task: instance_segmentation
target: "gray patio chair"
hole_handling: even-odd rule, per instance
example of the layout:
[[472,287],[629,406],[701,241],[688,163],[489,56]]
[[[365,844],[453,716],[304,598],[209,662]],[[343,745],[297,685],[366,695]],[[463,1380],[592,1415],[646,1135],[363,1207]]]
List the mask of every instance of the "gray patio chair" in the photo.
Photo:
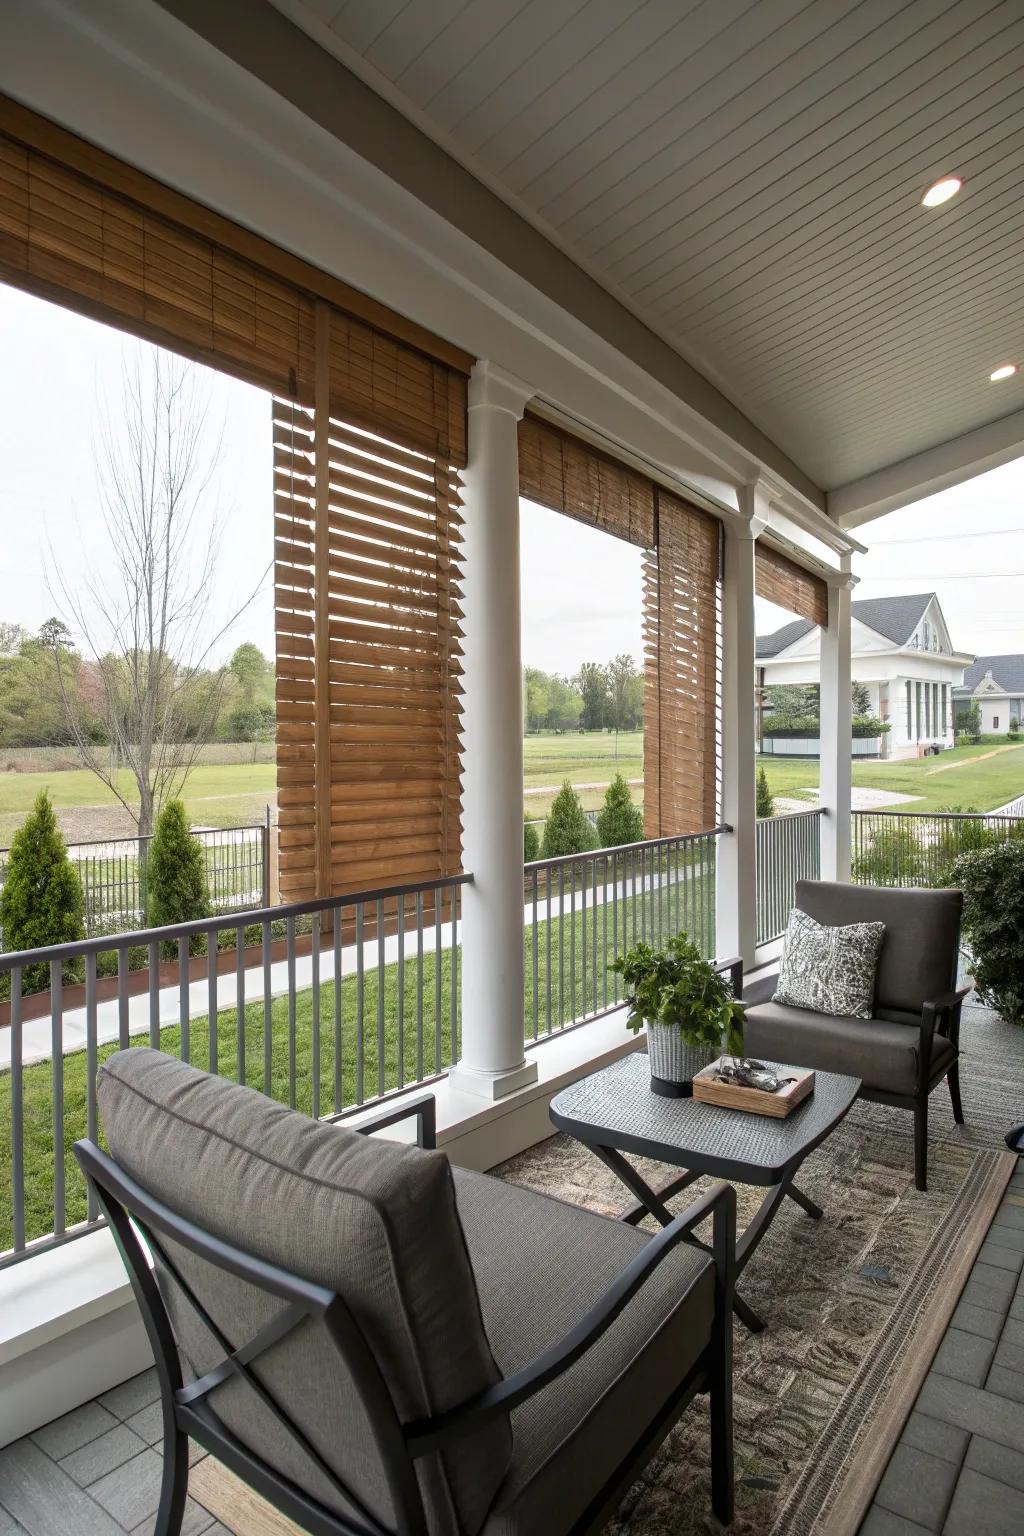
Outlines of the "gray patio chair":
[[947,1080],[955,1122],[963,1124],[959,1079],[959,1032],[962,1002],[970,987],[956,988],[963,894],[958,890],[919,890],[802,880],[796,886],[795,906],[820,923],[832,926],[871,921],[884,922],[885,932],[876,979],[873,1019],[829,1016],[764,1000],[775,990],[775,977],[746,988],[746,1049],[749,1055],[861,1077],[861,1098],[912,1110],[915,1118],[915,1180],[917,1189],[926,1190],[929,1094],[943,1079]]
[[[597,1530],[695,1393],[710,1393],[712,1505],[725,1523],[732,1514],[731,1337],[735,1195],[720,1184],[655,1235],[496,1179],[454,1169],[434,1144],[434,1098],[382,1110],[366,1131],[416,1116],[419,1146],[401,1144],[304,1117],[253,1092],[140,1046],[111,1056],[100,1072],[99,1100],[110,1156],[86,1140],[74,1149],[120,1247],[152,1344],[162,1391],[164,1476],[155,1536],[176,1536],[182,1526],[190,1435],[302,1528],[319,1536],[533,1536]],[[693,1238],[694,1228],[711,1218],[710,1247]],[[153,1254],[152,1271],[136,1232]]]

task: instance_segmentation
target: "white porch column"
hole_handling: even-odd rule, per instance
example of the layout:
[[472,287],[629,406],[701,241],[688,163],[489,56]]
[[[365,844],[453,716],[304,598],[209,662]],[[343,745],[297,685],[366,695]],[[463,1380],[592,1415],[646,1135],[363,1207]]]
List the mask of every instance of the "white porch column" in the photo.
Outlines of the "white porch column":
[[851,696],[851,590],[854,582],[849,570],[850,555],[843,555],[840,575],[829,583],[827,627],[821,633],[820,668],[820,802],[824,814],[821,820],[821,875],[824,880],[849,881],[851,872],[852,705]]
[[753,966],[757,929],[756,894],[756,829],[755,614],[755,542],[767,519],[767,496],[762,486],[754,485],[741,488],[740,503],[741,516],[724,523],[722,702],[722,819],[733,830],[719,838],[716,879],[716,950],[719,958],[740,954],[746,966]]
[[518,422],[533,389],[486,361],[476,364],[469,383],[468,462],[465,474],[463,860],[474,881],[462,891],[462,1056],[450,1075],[453,1086],[492,1100],[536,1080],[538,1067],[524,1057],[523,730],[520,608]]

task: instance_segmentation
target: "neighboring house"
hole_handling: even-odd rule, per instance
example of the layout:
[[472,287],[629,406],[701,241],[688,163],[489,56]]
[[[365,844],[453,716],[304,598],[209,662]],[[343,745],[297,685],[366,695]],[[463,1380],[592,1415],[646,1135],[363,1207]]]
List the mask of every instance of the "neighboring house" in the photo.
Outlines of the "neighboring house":
[[[928,746],[948,747],[953,745],[953,693],[963,685],[965,670],[975,658],[955,649],[935,593],[852,601],[851,678],[867,688],[871,712],[892,727],[870,750],[894,757],[917,756]],[[756,641],[757,682],[763,687],[818,683],[820,662],[820,628],[801,618]]]
[[982,734],[1006,734],[1012,721],[1024,722],[1024,654],[976,657],[966,670],[962,685],[954,690],[954,707],[957,711],[974,700],[979,704]]

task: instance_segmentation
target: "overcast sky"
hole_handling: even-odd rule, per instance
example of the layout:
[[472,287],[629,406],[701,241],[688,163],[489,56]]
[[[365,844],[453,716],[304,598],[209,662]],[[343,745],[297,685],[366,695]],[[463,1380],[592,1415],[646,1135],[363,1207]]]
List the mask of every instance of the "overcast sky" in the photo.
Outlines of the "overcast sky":
[[[47,588],[48,542],[71,573],[98,561],[103,531],[97,496],[93,444],[105,404],[119,396],[122,364],[140,344],[116,331],[0,284],[0,506],[3,516],[1,617],[34,630],[58,607]],[[1024,459],[856,530],[871,551],[854,562],[860,581],[854,597],[937,591],[956,647],[979,655],[1024,651]],[[641,551],[527,502],[522,519],[523,647],[526,664],[572,674],[585,659],[604,661],[623,650],[640,658]],[[272,557],[270,405],[266,394],[203,368],[212,423],[224,429],[220,465],[208,495],[224,529],[209,619],[211,633],[259,584]],[[246,638],[273,652],[272,583],[264,580],[257,599],[218,647],[223,656]],[[759,601],[758,630],[765,633],[789,616]]]

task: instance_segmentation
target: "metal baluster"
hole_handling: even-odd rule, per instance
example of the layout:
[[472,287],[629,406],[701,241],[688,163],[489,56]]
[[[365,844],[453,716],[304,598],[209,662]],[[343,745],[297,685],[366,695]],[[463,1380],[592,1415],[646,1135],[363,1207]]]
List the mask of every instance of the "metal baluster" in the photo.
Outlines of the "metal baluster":
[[582,900],[581,923],[581,948],[580,961],[581,1005],[579,1017],[585,1017],[588,1011],[587,1006],[587,969],[588,947],[587,916],[587,860],[582,860],[581,865],[581,896]]
[[416,892],[416,913],[417,935],[416,958],[416,1080],[421,1081],[424,1075],[424,1024],[423,1009],[424,987],[424,907],[422,890]]
[[397,899],[397,988],[396,1011],[397,1049],[397,1085],[400,1089],[405,1083],[405,1069],[404,1054],[405,1050],[404,1025],[405,956],[404,952],[405,930],[405,898],[401,894]]
[[451,1043],[450,1064],[454,1065],[458,1061],[459,1043],[459,1009],[458,976],[457,910],[458,886],[453,883],[449,891],[451,925],[450,972],[451,1000],[451,1012],[450,1027]]
[[[91,951],[85,956],[86,1038],[87,1099],[86,1104],[87,1121],[86,1132],[88,1139],[94,1143],[98,1141],[98,1120],[96,1087],[98,1064],[97,1033],[96,958]],[[98,1206],[91,1183],[87,1187],[87,1220],[93,1222],[99,1218]]]
[[127,947],[120,944],[117,948],[118,1015],[119,1037],[119,1049],[127,1049],[130,1043],[129,1026],[128,955]]
[[539,963],[538,949],[539,941],[538,916],[538,872],[535,867],[531,870],[532,942],[532,1036],[535,1042],[539,1034]]
[[385,1088],[385,1057],[386,1051],[385,1028],[385,997],[384,932],[384,908],[383,901],[378,899],[376,906],[377,965],[377,1094],[383,1095]]
[[52,1101],[53,1149],[54,1235],[58,1237],[64,1234],[66,1224],[65,1199],[65,1184],[63,1074],[63,1031],[62,962],[50,961],[51,1009]]
[[559,864],[559,932],[558,955],[558,1019],[559,1029],[564,1025],[564,906],[564,864]]
[[272,1091],[273,1067],[273,1024],[272,1017],[271,950],[272,936],[271,919],[263,918],[262,925],[263,1007],[263,1094],[270,1096]]
[[597,957],[598,947],[597,939],[598,917],[597,889],[597,857],[592,860],[591,870],[592,876],[592,955],[591,978],[592,1011],[596,1013],[598,1009],[598,961]]
[[210,928],[207,932],[207,966],[209,1070],[212,1074],[219,1074],[218,1003],[218,930]]
[[435,1066],[435,1073],[439,1075],[442,1070],[442,943],[442,894],[440,888],[434,887],[435,939],[434,994]]
[[11,971],[11,1010],[10,1014],[11,1058],[12,1207],[13,1223],[13,1246],[15,1251],[21,1251],[25,1245],[25,1233],[24,1106],[22,1000],[22,968],[16,965]]
[[189,977],[189,942],[187,937],[181,936],[178,941],[178,982],[180,1033],[180,1052],[182,1061],[190,1063],[190,1000]]
[[334,1112],[341,1113],[343,1097],[343,1059],[342,1054],[343,1024],[342,959],[342,934],[343,908],[337,907],[332,909],[333,929],[334,1022],[334,1073],[333,1090]]
[[321,1106],[320,1064],[320,915],[315,913],[312,924],[311,947],[312,977],[311,1019],[311,1114],[314,1119],[319,1119]]
[[[612,891],[613,949],[614,957],[618,959],[619,951],[619,887],[620,883],[618,854],[612,853]],[[614,999],[618,1002],[620,991],[620,980],[617,973],[613,984],[614,992]]]
[[362,1104],[364,1097],[364,1011],[365,989],[364,958],[364,904],[360,901],[356,906],[356,978],[356,1104]]
[[296,971],[295,920],[293,915],[286,918],[286,940],[288,995],[288,1084],[289,1106],[296,1109]]
[[236,1017],[237,1079],[240,1084],[246,1084],[247,1074],[246,1022],[245,1016],[246,980],[245,955],[245,930],[243,926],[236,929]]
[[553,942],[552,887],[552,870],[548,867],[545,872],[546,892],[546,1033],[550,1036],[552,1030],[553,964],[552,946]]
[[[576,1005],[576,900],[577,868],[574,860],[570,865],[570,962],[569,971],[571,992],[570,1011],[570,1020],[574,1020],[577,1016]],[[566,1021],[564,1012],[560,1021],[563,1027]]]
[[149,944],[149,1042],[155,1051],[160,1050],[160,946],[151,938]]

